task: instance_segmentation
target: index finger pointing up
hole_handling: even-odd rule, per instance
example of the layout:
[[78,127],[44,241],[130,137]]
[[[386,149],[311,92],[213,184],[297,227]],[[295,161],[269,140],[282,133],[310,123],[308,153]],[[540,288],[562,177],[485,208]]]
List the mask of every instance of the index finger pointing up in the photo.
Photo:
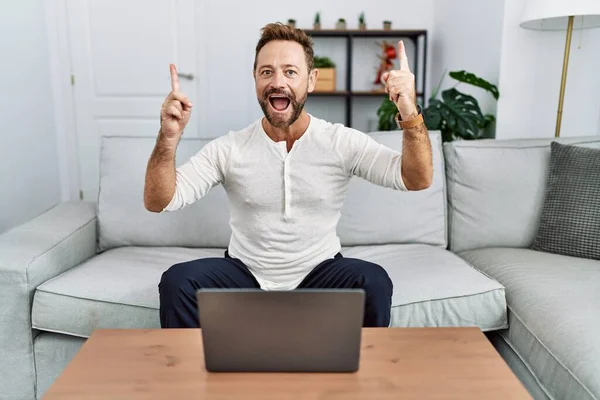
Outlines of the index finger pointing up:
[[174,64],[170,64],[170,69],[171,83],[172,91],[179,91],[180,87],[179,86],[179,82],[177,70]]
[[399,41],[398,44],[398,53],[400,68],[400,70],[406,71],[410,71],[410,69],[408,59],[406,53],[405,47],[403,41]]

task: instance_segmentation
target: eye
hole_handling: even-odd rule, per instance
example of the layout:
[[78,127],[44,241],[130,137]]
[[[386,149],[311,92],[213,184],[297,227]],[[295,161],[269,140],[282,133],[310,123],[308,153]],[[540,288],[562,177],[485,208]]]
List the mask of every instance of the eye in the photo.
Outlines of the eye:
[[297,72],[293,70],[287,70],[286,73],[291,76],[295,75],[296,73],[297,75]]
[[266,76],[270,75],[272,71],[268,70],[263,70],[261,73],[261,75]]

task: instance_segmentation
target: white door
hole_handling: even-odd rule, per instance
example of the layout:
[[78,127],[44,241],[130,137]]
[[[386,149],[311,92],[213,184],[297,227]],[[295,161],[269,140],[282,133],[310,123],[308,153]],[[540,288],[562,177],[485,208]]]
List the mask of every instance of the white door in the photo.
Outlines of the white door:
[[[66,3],[76,125],[80,183],[83,199],[87,201],[96,201],[99,179],[99,153],[101,136],[150,136],[157,135],[159,128],[160,105],[170,90],[169,63],[176,63],[179,72],[181,89],[192,101],[196,102],[198,68],[195,23],[195,0],[67,0]],[[193,113],[185,134],[194,137],[198,135],[197,113]]]

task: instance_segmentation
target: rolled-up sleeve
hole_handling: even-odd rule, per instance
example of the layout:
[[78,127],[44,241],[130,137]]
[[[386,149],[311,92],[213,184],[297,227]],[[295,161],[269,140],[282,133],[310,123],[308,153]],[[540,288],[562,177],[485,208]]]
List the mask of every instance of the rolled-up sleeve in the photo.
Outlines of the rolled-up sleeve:
[[407,189],[403,181],[401,171],[402,156],[401,153],[375,141],[372,137],[362,132],[353,129],[347,128],[343,134],[340,141],[341,149],[349,174],[358,176],[374,184],[384,187],[406,191]]
[[176,186],[174,195],[169,203],[161,212],[175,211],[195,202],[203,197],[215,186],[224,182],[226,174],[231,145],[231,135],[225,135],[209,142],[203,147],[193,156],[183,164],[176,168]]

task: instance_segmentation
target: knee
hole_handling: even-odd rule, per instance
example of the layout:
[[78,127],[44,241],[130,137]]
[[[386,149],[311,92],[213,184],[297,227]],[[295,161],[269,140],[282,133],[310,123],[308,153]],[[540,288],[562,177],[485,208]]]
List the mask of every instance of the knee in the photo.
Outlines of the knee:
[[161,293],[168,292],[174,292],[182,290],[189,277],[187,272],[189,269],[188,263],[180,263],[172,266],[163,273],[160,280],[159,285],[159,289]]
[[369,293],[385,294],[387,296],[391,296],[393,289],[393,283],[387,272],[384,268],[377,264],[369,262],[365,262],[363,266],[363,274],[365,285],[365,290]]

